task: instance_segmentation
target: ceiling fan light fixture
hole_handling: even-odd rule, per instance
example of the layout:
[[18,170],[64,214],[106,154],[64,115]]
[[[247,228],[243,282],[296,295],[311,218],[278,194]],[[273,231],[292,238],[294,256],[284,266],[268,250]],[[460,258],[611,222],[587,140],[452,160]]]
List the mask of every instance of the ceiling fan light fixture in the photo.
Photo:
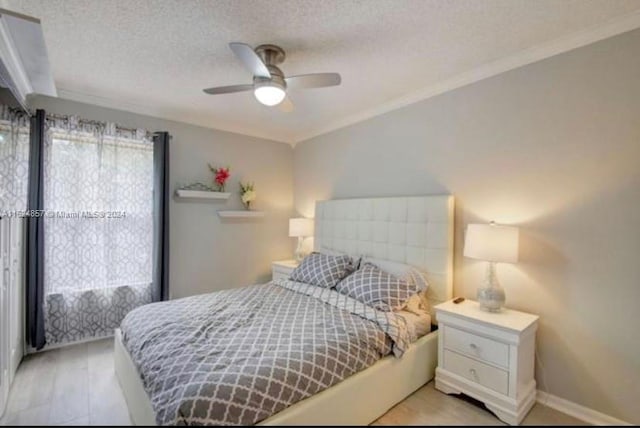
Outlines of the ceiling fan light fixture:
[[272,107],[279,105],[279,111],[290,112],[295,109],[287,93],[288,89],[302,89],[327,87],[340,85],[342,79],[338,73],[317,73],[298,75],[286,77],[278,65],[283,62],[286,56],[284,50],[276,45],[264,44],[254,48],[244,43],[233,42],[229,44],[230,48],[243,65],[253,75],[253,84],[244,84],[215,87],[203,89],[204,93],[211,95],[217,95],[249,91],[253,91],[257,101],[264,105]]
[[275,84],[269,84],[267,85],[262,85],[255,87],[254,91],[254,95],[257,100],[264,105],[269,106],[275,106],[279,104],[285,99],[286,93],[284,89],[279,86]]

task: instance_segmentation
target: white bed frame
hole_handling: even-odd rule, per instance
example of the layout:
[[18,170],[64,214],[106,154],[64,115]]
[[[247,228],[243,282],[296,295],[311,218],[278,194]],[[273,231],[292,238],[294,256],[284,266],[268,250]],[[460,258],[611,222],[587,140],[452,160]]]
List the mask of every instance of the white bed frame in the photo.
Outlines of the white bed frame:
[[[316,206],[314,246],[316,250],[340,251],[355,256],[367,256],[406,263],[419,267],[427,272],[430,286],[427,295],[431,306],[452,298],[453,230],[453,197],[446,195],[434,196],[337,200],[318,202]],[[387,356],[368,368],[321,392],[299,402],[263,421],[258,425],[358,425],[369,424],[433,378],[437,361],[437,330],[424,336],[414,343],[401,358]],[[132,422],[137,425],[155,425],[155,413],[135,365],[123,344],[120,330],[116,330],[114,359],[116,373],[127,403]]]

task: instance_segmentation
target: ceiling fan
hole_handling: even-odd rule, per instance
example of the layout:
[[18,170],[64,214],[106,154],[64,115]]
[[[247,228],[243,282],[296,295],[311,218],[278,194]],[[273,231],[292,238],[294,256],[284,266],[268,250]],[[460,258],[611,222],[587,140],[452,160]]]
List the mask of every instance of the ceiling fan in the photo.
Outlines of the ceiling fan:
[[293,105],[287,95],[287,89],[301,89],[327,87],[341,85],[341,76],[337,73],[316,73],[286,77],[277,65],[282,63],[286,56],[284,50],[278,46],[270,44],[263,44],[254,49],[243,43],[229,43],[230,48],[238,58],[253,76],[253,84],[244,84],[209,88],[202,90],[206,93],[213,95],[249,91],[253,91],[256,99],[261,103],[267,106],[279,106],[282,111],[289,112],[293,110]]

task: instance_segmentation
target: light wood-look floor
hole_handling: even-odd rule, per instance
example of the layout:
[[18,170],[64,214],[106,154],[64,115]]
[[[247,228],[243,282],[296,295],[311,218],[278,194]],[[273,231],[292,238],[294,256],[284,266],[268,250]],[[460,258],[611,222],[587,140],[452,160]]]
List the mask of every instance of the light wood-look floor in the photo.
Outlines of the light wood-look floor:
[[[475,426],[486,425],[506,425],[480,404],[472,403],[471,398],[463,399],[456,396],[450,396],[440,392],[434,388],[434,382],[430,382],[398,404],[371,425],[471,425]],[[532,425],[536,426],[545,425],[589,425],[582,421],[546,406],[536,403],[521,425]]]
[[[0,425],[128,425],[130,421],[125,401],[115,376],[113,361],[113,339],[99,341],[70,346],[29,356],[24,360],[19,369],[11,391],[7,411],[0,421]],[[460,398],[445,395],[435,390],[431,382],[400,403],[375,422],[374,425],[494,425],[502,423],[486,410]],[[536,425],[570,425],[585,424],[580,421],[538,403],[526,418],[523,424]]]

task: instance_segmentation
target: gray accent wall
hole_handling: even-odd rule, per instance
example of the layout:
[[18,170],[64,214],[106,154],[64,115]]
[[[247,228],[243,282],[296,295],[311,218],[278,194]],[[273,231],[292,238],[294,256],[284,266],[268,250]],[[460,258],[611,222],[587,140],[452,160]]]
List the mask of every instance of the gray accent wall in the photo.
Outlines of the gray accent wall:
[[484,274],[484,263],[462,258],[464,228],[467,223],[493,221],[521,226],[520,264],[498,266],[498,273],[507,294],[507,306],[540,315],[537,374],[538,387],[560,397],[636,424],[640,423],[640,234],[640,29],[553,57],[303,142],[294,147],[295,207],[299,213],[312,217],[316,199],[416,195],[452,193],[456,198],[455,294],[473,298]]
[[[190,125],[66,100],[38,96],[31,103],[32,108],[44,108],[48,113],[75,114],[88,119],[114,122],[126,127],[139,127],[154,131],[168,131],[173,137],[170,143],[170,185],[172,194],[170,204],[170,295],[174,298],[269,281],[271,276],[271,261],[291,258],[294,244],[293,239],[288,237],[288,220],[293,211],[293,150],[288,144]],[[172,195],[177,183],[186,184],[194,181],[211,182],[213,175],[208,171],[207,162],[231,167],[231,177],[227,187],[232,194],[227,202],[183,202]],[[239,179],[254,181],[258,195],[254,208],[267,212],[263,219],[223,220],[216,215],[217,210],[243,210],[238,193]]]

